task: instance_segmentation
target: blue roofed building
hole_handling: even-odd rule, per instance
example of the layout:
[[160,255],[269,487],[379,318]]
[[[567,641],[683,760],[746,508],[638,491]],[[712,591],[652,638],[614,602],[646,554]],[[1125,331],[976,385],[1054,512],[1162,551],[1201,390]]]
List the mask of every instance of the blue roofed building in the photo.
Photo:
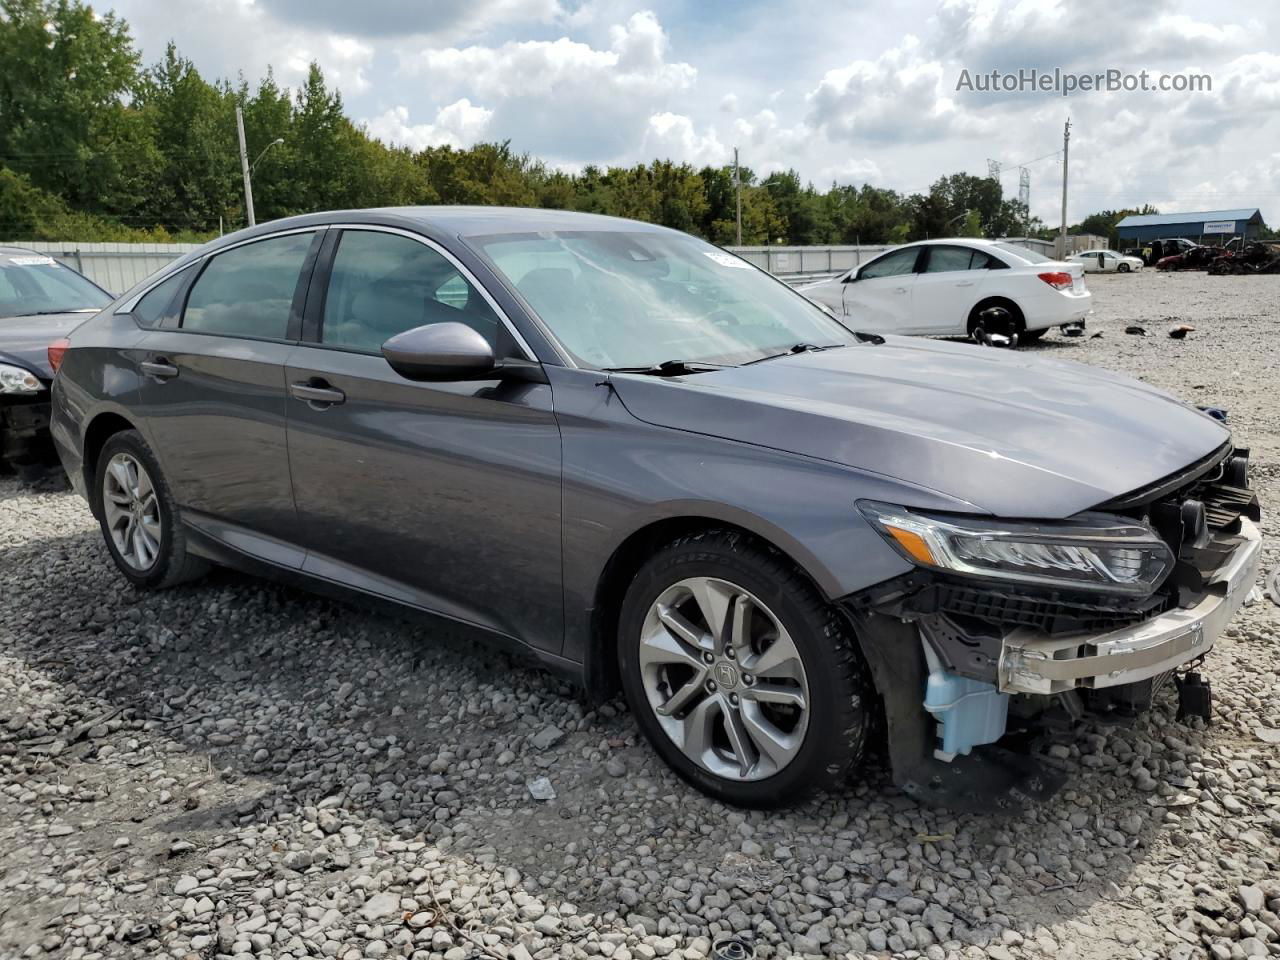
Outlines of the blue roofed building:
[[1234,237],[1257,238],[1264,226],[1263,218],[1258,208],[1240,208],[1183,213],[1146,215],[1130,215],[1121,220],[1116,227],[1121,245],[1140,244],[1158,239],[1182,238],[1199,243],[1225,243]]

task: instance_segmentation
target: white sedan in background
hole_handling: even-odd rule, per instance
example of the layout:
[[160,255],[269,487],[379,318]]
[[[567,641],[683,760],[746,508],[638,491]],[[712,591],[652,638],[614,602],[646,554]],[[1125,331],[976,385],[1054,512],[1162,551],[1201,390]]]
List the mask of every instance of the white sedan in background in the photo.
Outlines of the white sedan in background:
[[799,288],[800,293],[830,310],[853,330],[911,335],[972,336],[980,313],[992,306],[1008,309],[1022,342],[1036,340],[1052,327],[1083,322],[1091,306],[1091,294],[1085,286],[1082,263],[1055,261],[1012,243],[969,238],[922,241],[894,248],[842,275]]
[[1086,272],[1111,272],[1126,273],[1139,271],[1143,268],[1144,264],[1141,258],[1123,255],[1113,250],[1095,249],[1076,253],[1066,258],[1069,262],[1080,263]]

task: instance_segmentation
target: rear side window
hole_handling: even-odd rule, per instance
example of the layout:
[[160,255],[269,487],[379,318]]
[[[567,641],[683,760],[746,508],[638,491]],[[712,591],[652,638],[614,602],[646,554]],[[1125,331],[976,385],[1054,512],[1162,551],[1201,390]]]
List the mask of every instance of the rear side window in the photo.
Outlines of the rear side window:
[[195,332],[268,339],[286,339],[290,312],[299,277],[314,235],[303,233],[271,238],[244,245],[214,256],[192,287],[183,316],[182,329]]
[[435,323],[460,321],[478,331],[501,357],[503,350],[499,340],[500,320],[481,295],[446,257],[427,245],[404,236],[373,231],[345,230],[334,257],[324,308],[321,341],[326,344],[376,354],[386,340],[406,330]]
[[134,307],[131,314],[139,325],[150,328],[161,326],[164,320],[176,315],[178,305],[175,302],[176,295],[188,275],[187,270],[183,269],[161,282],[142,297]]
[[860,279],[868,279],[904,275],[913,272],[918,253],[918,248],[911,247],[889,253],[865,266],[858,275]]
[[[937,273],[963,271],[985,268],[985,254],[964,247],[948,246],[932,246],[930,250],[925,273]],[[975,258],[979,258],[975,264]]]

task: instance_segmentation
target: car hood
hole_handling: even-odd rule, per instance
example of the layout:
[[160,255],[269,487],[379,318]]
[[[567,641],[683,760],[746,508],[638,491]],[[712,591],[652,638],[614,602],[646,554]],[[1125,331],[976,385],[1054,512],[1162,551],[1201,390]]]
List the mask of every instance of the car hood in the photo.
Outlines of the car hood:
[[1093,367],[1016,352],[939,341],[886,337],[883,342],[798,354],[749,365],[676,378],[615,375],[611,380],[621,400],[634,417],[651,424],[754,444],[839,463],[928,488],[998,516],[1053,519],[1069,516],[1168,476],[1222,446],[1230,434],[1218,421],[1143,383]]
[[45,380],[51,380],[54,374],[48,362],[47,349],[52,342],[68,334],[91,317],[93,313],[84,312],[50,315],[0,318],[0,362],[13,363],[32,371]]

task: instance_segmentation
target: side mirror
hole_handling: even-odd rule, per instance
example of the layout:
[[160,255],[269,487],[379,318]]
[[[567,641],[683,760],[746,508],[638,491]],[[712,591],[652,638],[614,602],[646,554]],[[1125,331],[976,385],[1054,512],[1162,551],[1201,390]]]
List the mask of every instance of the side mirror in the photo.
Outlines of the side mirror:
[[393,370],[407,379],[417,381],[456,381],[481,378],[486,375],[496,375],[497,362],[492,347],[476,330],[459,322],[443,322],[413,328],[396,335],[382,345],[381,352]]
[[855,270],[850,273],[844,278],[843,282],[846,283],[856,282],[858,278],[859,271]]

